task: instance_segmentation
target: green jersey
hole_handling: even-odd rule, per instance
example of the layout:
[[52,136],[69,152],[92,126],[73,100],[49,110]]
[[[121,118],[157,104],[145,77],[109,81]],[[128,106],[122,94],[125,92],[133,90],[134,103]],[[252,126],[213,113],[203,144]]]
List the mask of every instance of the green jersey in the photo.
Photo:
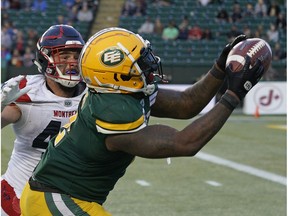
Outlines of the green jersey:
[[48,187],[55,188],[62,192],[82,200],[96,202],[100,204],[104,202],[116,183],[124,174],[126,169],[133,160],[135,156],[122,152],[112,152],[106,149],[105,139],[109,134],[132,133],[137,131],[147,126],[150,114],[150,108],[154,102],[157,92],[149,96],[137,95],[107,93],[103,94],[88,92],[82,100],[79,106],[77,115],[71,118],[71,123],[63,127],[57,136],[50,140],[49,145],[41,160],[37,166],[33,174],[32,179]]

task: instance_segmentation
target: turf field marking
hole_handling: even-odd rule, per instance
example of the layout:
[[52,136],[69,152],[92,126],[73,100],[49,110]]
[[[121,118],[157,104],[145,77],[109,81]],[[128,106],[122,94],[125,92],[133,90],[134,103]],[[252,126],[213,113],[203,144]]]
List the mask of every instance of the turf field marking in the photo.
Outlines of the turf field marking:
[[284,185],[288,184],[286,183],[287,179],[284,177],[273,173],[258,169],[253,167],[238,163],[219,157],[205,153],[199,151],[195,157],[200,159],[203,160],[217,164],[225,166],[239,171],[247,173],[251,175],[255,176],[268,180]]
[[223,185],[222,184],[218,182],[209,180],[207,181],[206,182],[206,183],[212,186],[218,187]]
[[142,186],[149,186],[152,185],[148,182],[144,180],[136,180],[136,183]]
[[287,130],[287,126],[285,125],[267,125],[268,128],[277,129],[283,130]]

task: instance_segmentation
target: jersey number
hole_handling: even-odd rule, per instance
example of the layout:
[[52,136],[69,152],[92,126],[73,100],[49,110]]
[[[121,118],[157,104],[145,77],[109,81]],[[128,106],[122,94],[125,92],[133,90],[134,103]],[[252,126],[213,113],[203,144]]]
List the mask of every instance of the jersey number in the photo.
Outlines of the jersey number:
[[33,140],[32,147],[37,148],[45,149],[49,146],[48,145],[49,140],[59,132],[61,126],[61,122],[59,121],[54,121],[52,120],[42,132]]

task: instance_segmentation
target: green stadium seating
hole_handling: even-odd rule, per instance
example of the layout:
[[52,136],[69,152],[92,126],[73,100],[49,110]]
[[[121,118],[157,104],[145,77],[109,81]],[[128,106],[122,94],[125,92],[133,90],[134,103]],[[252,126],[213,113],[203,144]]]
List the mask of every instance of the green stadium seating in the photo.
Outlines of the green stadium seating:
[[[208,41],[204,40],[196,41],[189,41],[191,40],[183,41],[179,40],[167,42],[162,40],[161,36],[147,35],[143,35],[143,37],[151,41],[155,52],[159,55],[163,57],[163,62],[176,63],[182,62],[184,64],[201,63],[205,64],[205,62],[211,64],[219,54],[223,48],[223,47],[228,41],[226,34],[230,29],[233,24],[229,23],[221,24],[217,23],[215,18],[220,7],[225,7],[231,16],[231,13],[234,2],[233,0],[225,0],[224,4],[220,5],[216,3],[208,5],[204,7],[198,4],[197,1],[179,0],[173,0],[173,4],[171,6],[161,7],[157,7],[148,0],[147,16],[149,16],[153,21],[156,17],[160,17],[163,25],[167,25],[172,18],[179,25],[183,17],[186,14],[189,18],[191,26],[196,23],[203,29],[207,28],[211,30],[215,40]],[[249,28],[253,30],[257,29],[259,25],[263,25],[264,31],[268,29],[271,23],[275,22],[275,18],[268,17],[258,17],[254,18],[248,17],[244,17],[242,21],[236,24],[239,30],[242,30],[244,26],[248,25]],[[146,17],[120,17],[119,22],[119,26],[137,32],[138,29],[144,21]],[[285,32],[280,32],[280,43],[286,52],[287,36]],[[248,1],[240,0],[238,1],[242,8],[244,9]],[[283,61],[277,64],[286,65],[287,62]],[[182,50],[191,50],[189,55]],[[282,11],[286,11],[286,6],[282,5]]]
[[[47,0],[47,9],[45,13],[35,12],[36,11],[14,10],[6,10],[9,16],[9,18],[13,23],[15,27],[16,28],[20,30],[25,30],[24,31],[31,28],[37,30],[40,36],[50,25],[56,24],[57,17],[58,15],[62,15],[66,16],[70,12],[66,10],[65,6],[61,4],[62,3],[58,0]],[[87,39],[89,34],[90,28],[90,23],[86,23],[76,22],[77,23],[73,23],[73,24],[79,31],[83,36],[86,40]],[[25,0],[21,0],[22,3],[25,3]]]

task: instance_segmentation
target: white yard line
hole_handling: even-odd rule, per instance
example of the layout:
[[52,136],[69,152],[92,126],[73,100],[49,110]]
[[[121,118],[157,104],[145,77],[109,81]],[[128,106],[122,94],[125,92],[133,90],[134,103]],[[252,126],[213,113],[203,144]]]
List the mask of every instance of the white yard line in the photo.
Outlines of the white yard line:
[[251,175],[255,176],[268,180],[284,185],[287,185],[287,181],[286,177],[278,175],[273,173],[258,169],[253,167],[238,163],[219,157],[202,152],[198,152],[196,156],[195,155],[196,158],[210,162],[228,167],[239,171],[247,173]]
[[136,180],[135,182],[140,185],[143,186],[149,186],[152,185],[148,182],[144,180]]
[[206,183],[212,186],[218,187],[223,185],[222,184],[218,182],[209,180],[207,180]]

